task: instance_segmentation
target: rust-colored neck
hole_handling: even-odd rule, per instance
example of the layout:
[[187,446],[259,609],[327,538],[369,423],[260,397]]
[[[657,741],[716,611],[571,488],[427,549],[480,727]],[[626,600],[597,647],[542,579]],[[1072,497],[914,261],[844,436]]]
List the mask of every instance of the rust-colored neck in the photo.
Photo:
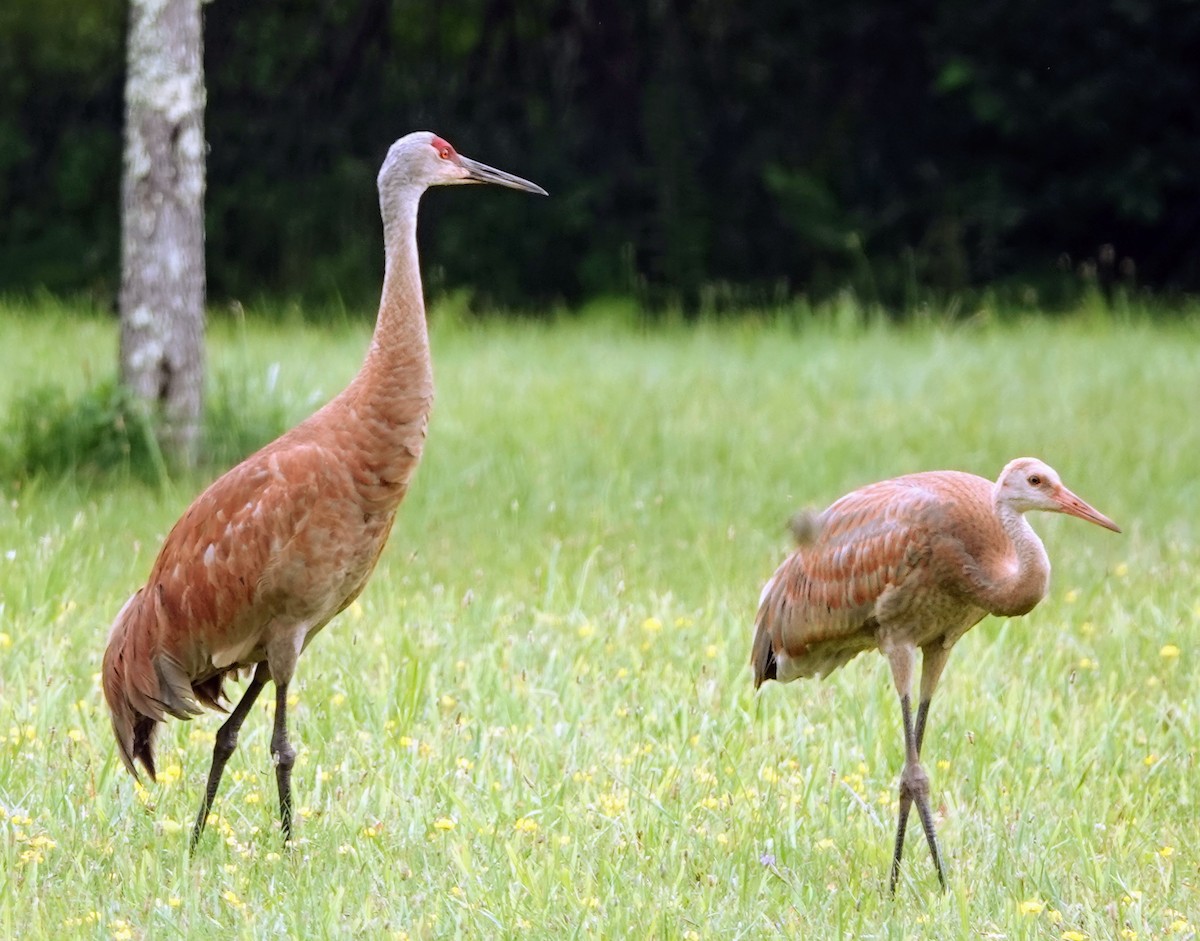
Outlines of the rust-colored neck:
[[373,512],[391,512],[401,502],[422,453],[433,396],[433,377],[416,241],[417,207],[422,190],[414,187],[387,194],[382,200],[385,234],[385,275],[377,322],[364,364],[344,394],[355,424],[356,448],[362,455],[360,490]]

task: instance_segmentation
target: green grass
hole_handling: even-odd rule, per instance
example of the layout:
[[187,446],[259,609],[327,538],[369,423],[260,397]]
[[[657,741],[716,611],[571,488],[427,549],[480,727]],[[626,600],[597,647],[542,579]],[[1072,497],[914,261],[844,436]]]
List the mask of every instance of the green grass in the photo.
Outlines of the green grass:
[[[818,938],[1044,938],[1195,937],[1200,919],[1197,742],[1200,738],[1200,420],[1200,324],[1099,318],[898,328],[825,320],[795,329],[780,320],[639,330],[595,316],[580,324],[433,325],[438,396],[425,460],[370,588],[305,653],[293,688],[299,845],[281,853],[265,704],[248,720],[201,847],[189,861],[185,833],[198,804],[218,716],[166,726],[158,782],[139,792],[118,763],[96,677],[107,627],[123,600],[144,579],[162,537],[204,481],[186,478],[165,486],[39,479],[8,490],[0,507],[0,937]],[[994,476],[1012,456],[1043,456],[1076,491],[1125,527],[1121,537],[1067,518],[1035,517],[1055,567],[1050,596],[1025,619],[984,621],[957,648],[934,704],[925,748],[951,888],[943,897],[916,829],[895,900],[885,892],[901,752],[898,708],[882,659],[863,656],[828,680],[753,690],[746,658],[757,592],[788,547],[783,522],[798,505],[821,504],[870,479],[947,466]],[[293,422],[351,377],[366,346],[367,326],[329,328],[215,323],[208,358],[217,377],[249,391],[247,421],[274,408]],[[50,381],[77,390],[107,375],[116,352],[112,323],[47,305],[0,311],[0,416],[21,389]]]

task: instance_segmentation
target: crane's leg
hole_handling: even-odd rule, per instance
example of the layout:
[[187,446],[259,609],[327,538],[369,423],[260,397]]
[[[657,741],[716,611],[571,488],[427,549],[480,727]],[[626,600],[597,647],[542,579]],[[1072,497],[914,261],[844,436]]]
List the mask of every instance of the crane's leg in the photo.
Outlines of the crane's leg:
[[271,742],[271,751],[275,766],[279,796],[281,824],[285,844],[292,840],[292,806],[291,774],[295,761],[296,751],[288,739],[286,723],[288,681],[282,683],[276,682],[276,704],[274,730]]
[[950,648],[945,647],[940,640],[922,648],[921,698],[916,719],[916,746],[918,758],[921,752],[930,703],[950,653]]
[[881,649],[888,658],[901,707],[905,744],[905,761],[900,780],[898,822],[891,870],[890,891],[893,895],[898,879],[907,822],[912,805],[916,804],[929,842],[940,885],[946,888],[928,799],[929,787],[928,777],[919,761],[919,749],[913,723],[911,700],[912,677],[915,669],[916,647],[909,641],[886,637],[881,639]]
[[[915,732],[915,754],[919,762],[931,700],[949,655],[950,650],[939,641],[922,648],[921,699],[918,708]],[[942,890],[947,888],[931,810],[928,799],[928,782],[926,777],[923,795],[914,794],[927,841]]]
[[218,731],[215,742],[212,762],[202,804],[193,829],[189,848],[194,849],[204,830],[226,764],[236,747],[240,728],[260,693],[269,675],[266,662],[260,662],[240,701]]
[[275,766],[279,797],[281,827],[285,843],[290,843],[292,836],[292,807],[291,775],[297,753],[289,740],[287,730],[287,709],[288,687],[308,633],[308,624],[301,623],[284,627],[273,634],[272,638],[267,644],[267,660],[276,689],[276,700],[271,752]]

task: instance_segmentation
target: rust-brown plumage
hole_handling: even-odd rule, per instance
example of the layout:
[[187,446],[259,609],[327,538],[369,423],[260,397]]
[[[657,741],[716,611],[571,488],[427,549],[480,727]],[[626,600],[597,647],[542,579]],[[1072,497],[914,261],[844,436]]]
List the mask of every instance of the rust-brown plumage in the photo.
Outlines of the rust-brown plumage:
[[137,762],[154,778],[153,740],[156,726],[168,716],[189,719],[207,707],[221,709],[223,680],[245,668],[256,668],[244,695],[218,733],[204,799],[192,833],[193,846],[202,832],[226,762],[235,747],[241,724],[268,679],[276,685],[276,707],[271,749],[276,766],[283,836],[290,838],[292,825],[290,776],[295,754],[286,734],[286,693],[300,653],[315,634],[361,592],[375,566],[422,452],[434,390],[415,236],[418,201],[428,186],[459,183],[493,183],[544,194],[539,186],[461,156],[446,141],[428,132],[415,132],[393,143],[377,179],[385,234],[385,277],[376,328],[363,367],[345,390],[315,414],[219,478],[196,499],[168,535],[146,583],[124,605],[111,628],[103,663],[103,684],[122,761],[135,778]]
[[[888,658],[903,712],[906,759],[900,782],[900,807],[890,886],[895,890],[909,809],[916,802],[941,885],[946,885],[928,801],[928,779],[919,761],[929,704],[952,645],[987,614],[1018,616],[1029,612],[1046,594],[1050,569],[1043,545],[1022,515],[1029,510],[1064,512],[1119,532],[1114,523],[1066,489],[1053,469],[1033,457],[1010,461],[995,483],[974,475],[952,471],[918,473],[872,484],[842,497],[819,515],[802,514],[792,522],[799,546],[778,568],[761,594],[751,658],[757,687],[767,680],[789,681],[800,677],[825,676],[861,652],[876,648]],[[911,714],[911,688],[917,648],[922,651],[921,698],[914,731]]]

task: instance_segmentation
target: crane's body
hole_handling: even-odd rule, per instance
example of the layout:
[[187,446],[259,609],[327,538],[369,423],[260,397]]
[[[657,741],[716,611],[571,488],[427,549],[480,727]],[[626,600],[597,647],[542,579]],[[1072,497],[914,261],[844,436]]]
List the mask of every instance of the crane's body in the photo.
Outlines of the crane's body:
[[168,716],[187,719],[209,707],[221,709],[224,679],[246,668],[256,669],[242,698],[218,734],[206,795],[193,831],[193,845],[203,830],[225,763],[236,745],[239,727],[268,679],[276,685],[276,707],[272,754],[276,763],[284,836],[291,834],[290,770],[295,757],[286,731],[286,691],[300,654],[315,634],[359,595],[374,569],[422,453],[433,396],[433,381],[416,244],[417,205],[422,192],[433,184],[488,182],[545,194],[537,185],[462,157],[448,143],[428,132],[415,132],[394,143],[378,177],[385,236],[385,277],[377,323],[366,359],[350,385],[315,414],[220,477],[197,498],[169,533],[146,582],[124,605],[111,628],[103,666],[103,683],[122,760],[135,777],[137,762],[154,778],[153,739],[156,726]]
[[[901,781],[901,806],[891,885],[895,888],[909,805],[917,802],[940,881],[944,881],[928,801],[928,780],[918,760],[929,704],[952,646],[986,615],[1019,616],[1029,612],[1047,592],[1050,568],[1043,545],[1023,516],[1034,509],[1068,513],[1119,532],[1114,523],[1064,488],[1055,471],[1036,459],[1022,458],[1009,463],[995,482],[957,471],[918,473],[872,484],[844,496],[820,514],[797,517],[794,525],[799,546],[778,568],[761,593],[751,658],[757,687],[765,681],[827,675],[863,651],[877,649],[889,659],[905,722],[906,762]],[[921,700],[914,731],[909,713],[916,650],[922,650]]]

